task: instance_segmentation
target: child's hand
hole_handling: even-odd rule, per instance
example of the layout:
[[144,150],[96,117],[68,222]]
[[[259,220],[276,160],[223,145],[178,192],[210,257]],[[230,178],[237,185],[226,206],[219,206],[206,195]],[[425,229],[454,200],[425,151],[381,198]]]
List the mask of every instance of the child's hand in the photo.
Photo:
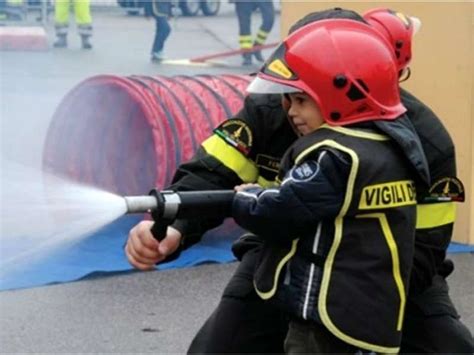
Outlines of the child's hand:
[[244,184],[238,185],[234,187],[234,190],[237,192],[239,192],[249,188],[256,187],[262,187],[258,184],[254,183],[246,183]]

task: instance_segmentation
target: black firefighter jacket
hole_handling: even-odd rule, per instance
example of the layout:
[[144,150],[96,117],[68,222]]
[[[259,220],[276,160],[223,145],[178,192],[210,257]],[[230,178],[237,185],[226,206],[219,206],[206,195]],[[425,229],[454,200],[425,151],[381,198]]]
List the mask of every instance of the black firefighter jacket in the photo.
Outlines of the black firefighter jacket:
[[416,218],[416,199],[415,180],[430,181],[426,161],[417,136],[409,121],[405,117],[391,123],[399,133],[400,143],[376,129],[366,129],[367,124],[349,127],[332,127],[324,125],[314,132],[297,140],[290,148],[282,161],[281,175],[285,177],[280,187],[267,189],[253,188],[236,194],[233,206],[233,216],[239,224],[264,239],[264,247],[256,270],[254,282],[257,293],[264,299],[276,298],[276,303],[298,318],[322,323],[336,337],[359,348],[386,353],[397,353],[399,348],[410,273],[413,259]]

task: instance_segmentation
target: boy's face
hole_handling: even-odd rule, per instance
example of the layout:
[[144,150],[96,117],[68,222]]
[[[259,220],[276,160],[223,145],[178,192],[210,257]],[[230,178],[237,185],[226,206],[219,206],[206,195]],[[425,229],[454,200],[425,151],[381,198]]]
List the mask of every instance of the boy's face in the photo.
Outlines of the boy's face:
[[287,100],[283,106],[283,107],[287,109],[290,122],[295,130],[300,135],[305,135],[310,133],[317,129],[325,122],[319,108],[311,97],[304,93],[292,93],[290,94],[285,94],[283,100]]

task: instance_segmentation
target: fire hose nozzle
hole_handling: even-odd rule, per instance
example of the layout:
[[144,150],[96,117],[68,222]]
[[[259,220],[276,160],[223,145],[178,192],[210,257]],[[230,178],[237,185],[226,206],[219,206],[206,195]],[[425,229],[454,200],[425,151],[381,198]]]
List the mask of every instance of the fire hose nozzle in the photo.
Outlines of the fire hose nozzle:
[[233,198],[235,193],[233,190],[190,191],[182,191],[178,192],[170,191],[161,191],[154,189],[149,195],[141,196],[124,196],[128,214],[135,213],[150,213],[155,221],[151,230],[154,236],[158,240],[162,240],[166,235],[167,227],[173,223],[178,218],[188,219],[191,218],[224,218],[230,216]]
[[126,196],[124,197],[126,204],[127,209],[127,213],[141,213],[152,212],[158,208],[158,202],[156,196],[147,195],[142,196]]

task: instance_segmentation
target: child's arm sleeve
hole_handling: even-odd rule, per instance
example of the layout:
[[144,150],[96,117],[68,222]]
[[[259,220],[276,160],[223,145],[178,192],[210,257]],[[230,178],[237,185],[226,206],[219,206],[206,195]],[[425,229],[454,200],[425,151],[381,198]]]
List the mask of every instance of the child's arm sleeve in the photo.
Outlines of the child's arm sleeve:
[[236,194],[233,204],[233,217],[239,225],[264,238],[277,239],[291,239],[300,234],[310,231],[316,227],[319,221],[337,216],[343,203],[351,162],[347,155],[339,151],[325,149],[310,157],[290,170],[279,188],[272,189],[250,188]]

